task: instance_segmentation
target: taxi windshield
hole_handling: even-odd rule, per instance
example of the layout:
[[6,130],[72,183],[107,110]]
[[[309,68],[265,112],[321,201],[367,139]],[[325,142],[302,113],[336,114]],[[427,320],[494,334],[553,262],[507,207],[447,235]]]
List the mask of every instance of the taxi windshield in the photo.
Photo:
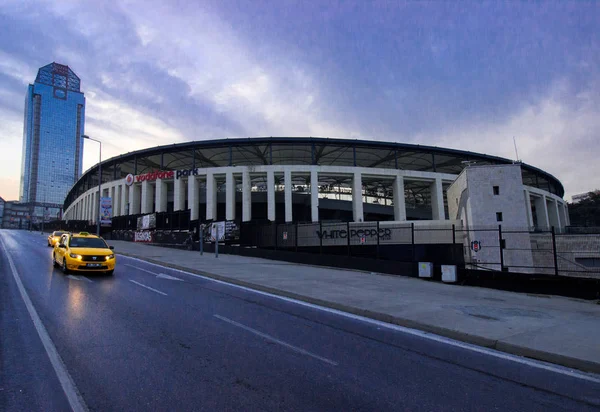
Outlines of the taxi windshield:
[[66,233],[67,232],[57,231],[53,233],[53,236],[60,236]]
[[98,248],[106,248],[108,247],[103,239],[97,238],[72,237],[70,241],[70,247]]

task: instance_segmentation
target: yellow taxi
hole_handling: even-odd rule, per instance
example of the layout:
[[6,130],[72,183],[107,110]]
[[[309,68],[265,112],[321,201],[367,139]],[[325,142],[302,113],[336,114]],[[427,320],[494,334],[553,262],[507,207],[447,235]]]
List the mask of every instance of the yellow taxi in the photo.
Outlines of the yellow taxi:
[[77,234],[66,233],[62,235],[59,241],[54,248],[52,255],[53,263],[55,267],[61,267],[65,274],[71,271],[86,272],[103,272],[112,276],[116,263],[116,258],[113,250],[114,246],[108,246],[104,239],[98,236],[85,232],[81,232]]
[[63,231],[53,231],[48,237],[47,243],[48,247],[54,247],[56,244],[60,239],[63,234],[67,233],[69,232]]

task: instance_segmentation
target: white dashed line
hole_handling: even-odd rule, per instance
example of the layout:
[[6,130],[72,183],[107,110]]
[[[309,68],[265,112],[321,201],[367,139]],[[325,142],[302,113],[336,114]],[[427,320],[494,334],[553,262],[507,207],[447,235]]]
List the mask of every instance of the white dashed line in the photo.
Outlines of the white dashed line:
[[312,357],[334,366],[338,366],[338,363],[328,359],[312,353],[303,349],[290,344],[264,333],[257,330],[234,321],[225,317],[220,316],[215,314],[214,317],[238,327],[273,342],[292,350],[301,354]]
[[145,285],[133,280],[131,280],[129,281],[147,289],[165,296],[169,296],[165,293],[160,291],[146,285]]

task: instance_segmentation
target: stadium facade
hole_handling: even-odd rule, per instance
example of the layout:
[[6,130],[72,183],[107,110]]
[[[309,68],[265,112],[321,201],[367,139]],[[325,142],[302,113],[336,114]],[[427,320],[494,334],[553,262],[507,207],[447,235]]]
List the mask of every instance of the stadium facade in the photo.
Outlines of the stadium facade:
[[[102,161],[102,197],[112,199],[112,216],[135,215],[189,210],[191,220],[207,221],[232,220],[241,222],[258,221],[293,222],[345,221],[356,222],[381,221],[444,221],[457,219],[455,208],[448,208],[448,189],[465,169],[489,166],[516,165],[513,160],[465,151],[426,146],[387,142],[322,138],[292,138],[271,137],[200,141],[161,146],[129,153]],[[563,187],[560,181],[547,172],[523,163],[515,163],[518,167],[520,206],[530,228],[564,228],[569,222]],[[98,166],[87,171],[70,190],[64,202],[64,220],[97,221],[98,189]],[[495,224],[499,212],[510,217],[510,211],[494,211],[484,223]],[[502,183],[489,184],[489,191],[505,190]],[[508,209],[515,206],[505,202]],[[510,182],[513,191],[516,182]],[[481,209],[490,207],[481,203]]]

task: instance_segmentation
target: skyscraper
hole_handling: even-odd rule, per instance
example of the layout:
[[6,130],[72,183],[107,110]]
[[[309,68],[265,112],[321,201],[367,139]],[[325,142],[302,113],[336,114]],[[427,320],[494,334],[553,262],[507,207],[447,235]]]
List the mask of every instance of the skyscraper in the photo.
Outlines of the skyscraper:
[[67,66],[56,63],[51,63],[39,69],[34,83],[28,86],[25,103],[20,195],[20,202],[30,203],[33,222],[43,219],[55,219],[59,214],[65,197],[71,187],[82,174],[82,165],[85,101],[84,95],[80,90],[80,78]]

